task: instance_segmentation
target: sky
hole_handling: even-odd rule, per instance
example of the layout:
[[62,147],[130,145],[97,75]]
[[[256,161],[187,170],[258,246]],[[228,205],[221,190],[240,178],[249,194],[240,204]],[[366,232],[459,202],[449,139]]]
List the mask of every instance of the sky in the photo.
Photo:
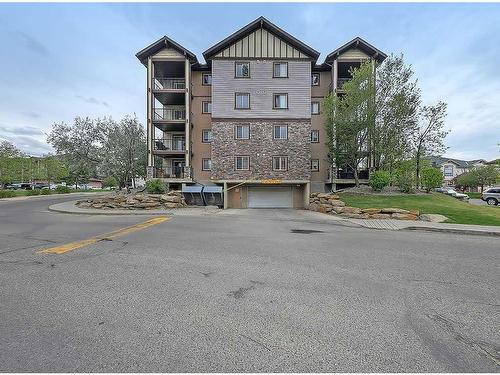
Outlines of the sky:
[[412,66],[422,91],[423,103],[431,105],[440,100],[448,103],[447,129],[451,131],[446,140],[447,156],[462,159],[493,159],[499,157],[500,129],[500,4],[330,3],[218,3],[152,3],[4,4],[0,5],[0,138],[11,141],[28,154],[41,155],[53,151],[45,139],[53,123],[64,122],[71,123],[75,116],[103,117],[110,116],[117,120],[126,115],[135,113],[144,125],[146,116],[146,70],[135,57],[136,53],[165,34],[196,54],[199,60],[203,61],[202,52],[261,15],[320,52],[318,63],[323,62],[327,54],[355,37],[360,36],[386,53],[403,54],[406,62]]

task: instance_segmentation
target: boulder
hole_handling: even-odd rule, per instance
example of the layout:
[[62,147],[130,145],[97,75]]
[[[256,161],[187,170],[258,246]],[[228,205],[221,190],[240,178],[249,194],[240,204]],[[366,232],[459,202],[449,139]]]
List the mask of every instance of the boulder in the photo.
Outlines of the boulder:
[[362,209],[362,213],[371,214],[379,214],[381,212],[380,209],[374,208],[364,208],[366,209]]
[[348,213],[357,214],[361,214],[362,212],[363,211],[359,208],[355,207],[343,207],[342,213]]
[[371,214],[368,216],[372,219],[390,219],[391,217],[391,215],[390,214],[374,213],[375,214]]
[[315,203],[310,203],[309,206],[309,210],[314,211],[318,211],[319,204]]
[[340,206],[334,206],[333,208],[332,206],[332,211],[338,214],[340,214],[344,212],[344,208],[346,207]]
[[332,207],[330,205],[326,204],[319,204],[318,206],[318,210],[316,211],[323,213],[327,213],[332,211]]
[[409,213],[405,214],[406,213],[392,213],[391,216],[392,219],[403,220],[417,220],[417,216]]
[[341,213],[340,216],[348,218],[362,219],[363,217],[363,215],[359,213]]
[[438,214],[422,214],[417,218],[422,221],[440,223],[445,221],[449,219],[446,216]]
[[393,213],[405,214],[409,214],[410,212],[410,211],[398,208],[383,208],[379,211],[382,213],[395,214]]
[[333,207],[344,207],[345,205],[345,203],[343,201],[339,200],[330,200],[328,204]]
[[164,204],[165,208],[169,209],[178,208],[178,204],[176,203],[171,202],[167,202]]

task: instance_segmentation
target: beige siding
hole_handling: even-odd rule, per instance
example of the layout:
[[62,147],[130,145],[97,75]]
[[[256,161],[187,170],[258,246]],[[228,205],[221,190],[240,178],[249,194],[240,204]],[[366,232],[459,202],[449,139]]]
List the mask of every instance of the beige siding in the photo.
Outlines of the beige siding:
[[170,48],[164,48],[155,54],[153,57],[172,58],[184,58],[184,56],[180,53],[174,49]]
[[233,44],[217,54],[215,58],[243,58],[247,57],[252,58],[296,58],[307,59],[308,57],[301,53],[295,48],[271,33],[264,29],[258,29]]
[[342,54],[338,57],[339,60],[346,59],[346,60],[355,59],[366,59],[370,58],[369,56],[360,50],[358,49],[351,49]]
[[[219,118],[310,118],[311,87],[310,83],[311,77],[311,65],[309,61],[300,61],[296,60],[288,61],[288,68],[289,78],[273,78],[273,60],[251,60],[250,65],[250,72],[251,78],[243,78],[235,79],[234,74],[235,70],[234,65],[236,60],[214,60],[212,64],[212,117]],[[234,110],[235,92],[250,93],[250,110]],[[273,110],[273,93],[288,93],[288,110]]]

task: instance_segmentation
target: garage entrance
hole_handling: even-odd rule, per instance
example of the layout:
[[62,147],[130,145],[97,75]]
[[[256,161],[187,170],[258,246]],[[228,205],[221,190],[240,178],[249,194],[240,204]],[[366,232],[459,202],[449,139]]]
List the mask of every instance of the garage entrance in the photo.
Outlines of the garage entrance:
[[293,194],[291,186],[248,186],[248,208],[293,208]]

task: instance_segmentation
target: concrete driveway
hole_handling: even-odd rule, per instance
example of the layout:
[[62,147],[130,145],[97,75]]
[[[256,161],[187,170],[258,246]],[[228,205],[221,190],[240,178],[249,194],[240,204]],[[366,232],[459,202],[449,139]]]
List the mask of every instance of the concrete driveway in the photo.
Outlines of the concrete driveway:
[[375,231],[323,222],[303,211],[285,210],[232,210],[209,216],[182,216],[133,232],[102,240],[62,254],[41,254],[37,252],[144,222],[148,217],[100,217],[57,214],[45,211],[51,199],[0,204],[0,369],[11,372],[115,372],[239,372],[498,372],[500,340],[498,332],[500,298],[498,238],[436,233]]

